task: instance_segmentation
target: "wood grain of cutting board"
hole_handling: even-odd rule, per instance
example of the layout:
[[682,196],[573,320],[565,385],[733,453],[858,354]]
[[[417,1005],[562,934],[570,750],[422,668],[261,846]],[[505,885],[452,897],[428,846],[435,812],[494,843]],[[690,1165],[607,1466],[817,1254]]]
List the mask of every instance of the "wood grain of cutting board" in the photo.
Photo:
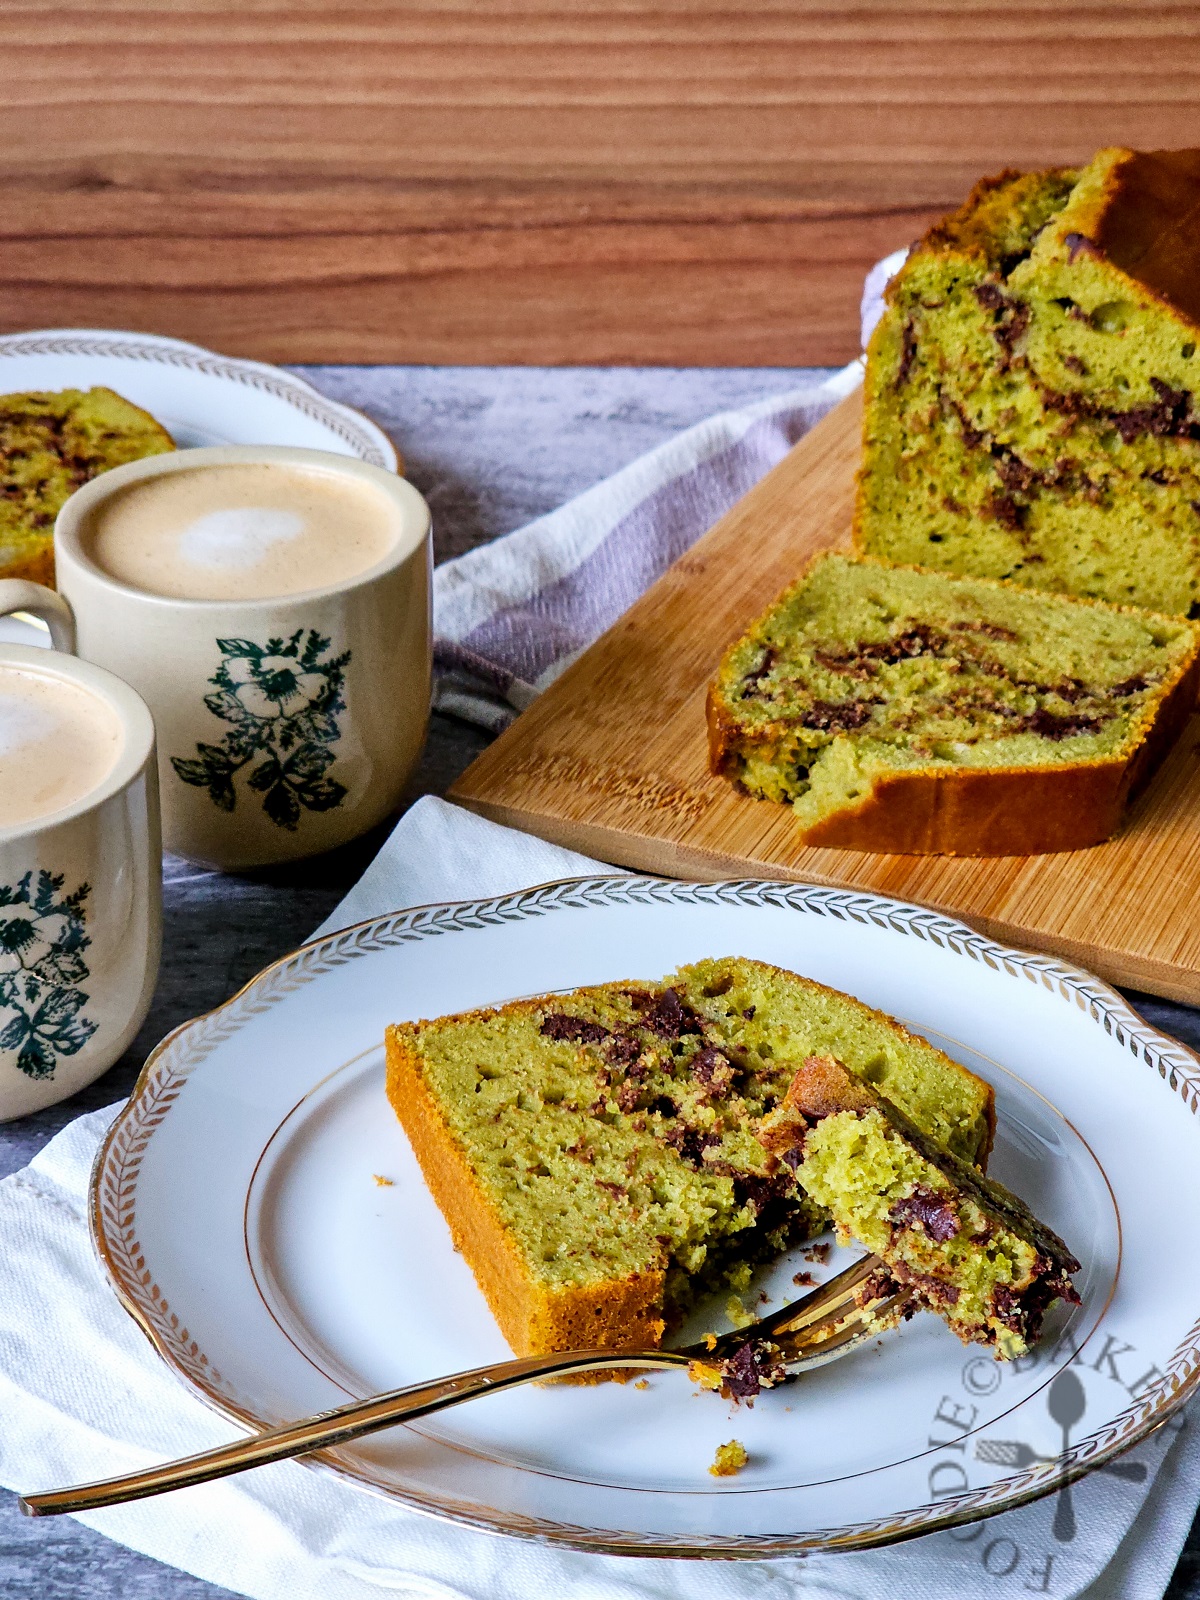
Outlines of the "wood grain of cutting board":
[[449,796],[483,815],[625,867],[688,878],[767,877],[870,890],[935,907],[1009,943],[1058,953],[1110,979],[1187,1002],[1200,1003],[1200,724],[1195,717],[1116,839],[1090,849],[1044,856],[968,859],[872,854],[802,846],[789,808],[749,798],[707,772],[705,689],[723,651],[818,551],[848,545],[862,403],[857,393],[840,404],[461,775]]

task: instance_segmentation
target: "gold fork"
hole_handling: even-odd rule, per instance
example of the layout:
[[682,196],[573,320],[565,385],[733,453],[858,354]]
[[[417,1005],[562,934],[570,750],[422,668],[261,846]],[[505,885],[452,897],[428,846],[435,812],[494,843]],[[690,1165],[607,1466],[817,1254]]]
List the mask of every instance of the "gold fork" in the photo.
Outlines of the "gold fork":
[[402,1422],[411,1421],[484,1394],[497,1393],[524,1383],[605,1369],[686,1367],[700,1383],[733,1392],[762,1380],[762,1387],[835,1359],[898,1320],[907,1303],[907,1293],[879,1276],[879,1259],[868,1255],[806,1296],[740,1330],[678,1350],[590,1350],[523,1357],[394,1390],[137,1473],[65,1489],[21,1496],[18,1504],[28,1516],[46,1516],[90,1510],[147,1497],[227,1476],[256,1466],[339,1446]]

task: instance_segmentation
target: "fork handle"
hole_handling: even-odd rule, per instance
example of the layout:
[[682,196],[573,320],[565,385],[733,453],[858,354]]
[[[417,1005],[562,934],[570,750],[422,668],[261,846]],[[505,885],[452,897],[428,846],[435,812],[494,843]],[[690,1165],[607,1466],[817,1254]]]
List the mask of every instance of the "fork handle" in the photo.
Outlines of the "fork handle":
[[59,1490],[21,1496],[18,1503],[25,1515],[41,1517],[91,1510],[150,1497],[170,1490],[196,1485],[266,1464],[349,1443],[377,1431],[436,1412],[484,1394],[500,1392],[530,1381],[617,1367],[662,1368],[689,1366],[689,1356],[673,1351],[620,1352],[609,1349],[518,1358],[395,1390],[250,1436],[216,1448],[135,1473]]

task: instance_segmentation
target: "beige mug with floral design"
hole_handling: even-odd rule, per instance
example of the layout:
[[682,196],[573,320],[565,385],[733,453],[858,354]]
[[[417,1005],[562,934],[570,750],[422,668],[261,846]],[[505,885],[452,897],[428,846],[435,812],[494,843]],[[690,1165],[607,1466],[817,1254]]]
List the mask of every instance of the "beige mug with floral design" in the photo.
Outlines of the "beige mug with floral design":
[[37,609],[74,631],[77,654],[125,679],[149,703],[157,730],[165,848],[217,869],[250,868],[321,853],[364,832],[395,810],[424,744],[430,700],[431,520],[426,502],[405,479],[356,459],[302,448],[240,446],[196,449],[139,460],[98,476],[71,497],[60,512],[54,533],[58,596],[40,590]]
[[[127,1048],[148,1012],[157,975],[161,943],[161,857],[154,730],[150,712],[135,691],[112,675],[61,651],[7,643],[0,645],[0,1122],[19,1117],[64,1099],[100,1076]],[[71,644],[57,606],[43,608],[38,586],[16,580],[0,582],[0,608],[49,609],[54,641],[61,647]]]

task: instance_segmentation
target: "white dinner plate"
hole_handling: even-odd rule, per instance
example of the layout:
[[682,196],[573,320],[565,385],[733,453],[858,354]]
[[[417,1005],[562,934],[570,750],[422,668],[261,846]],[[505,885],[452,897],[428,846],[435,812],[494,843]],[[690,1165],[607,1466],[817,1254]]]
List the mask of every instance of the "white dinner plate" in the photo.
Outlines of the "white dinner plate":
[[[385,1097],[381,1039],[385,1025],[583,984],[655,977],[703,956],[742,955],[779,964],[856,994],[921,1031],[995,1085],[1000,1126],[991,1170],[1024,1197],[1080,1257],[1081,1307],[1054,1309],[1042,1345],[1027,1359],[1000,1364],[928,1315],[741,1408],[697,1391],[682,1372],[653,1373],[647,1385],[529,1388],[489,1397],[325,1455],[312,1463],[413,1507],[480,1527],[607,1552],[765,1556],[877,1544],[992,1514],[1045,1494],[1146,1436],[1193,1390],[1200,1365],[1200,1065],[1186,1049],[1149,1028],[1102,982],[1051,959],[1004,948],[941,915],[870,895],[774,883],[691,884],[636,878],[595,878],[550,885],[498,899],[409,910],[318,939],[271,967],[228,1004],[177,1031],[158,1047],[98,1157],[92,1193],[92,1230],[118,1294],[177,1374],[227,1417],[269,1426],[376,1392],[507,1357],[507,1349],[431,1197]],[[1062,1435],[1047,1406],[1049,1383],[1070,1362],[1086,1405],[1061,1461]],[[799,1268],[826,1277],[851,1258],[837,1250],[818,1267],[795,1253],[756,1283],[778,1306]],[[746,1446],[750,1464],[735,1478],[710,1476],[715,1447],[734,1436]],[[691,1332],[727,1327],[719,1301],[694,1317]]]
[[151,413],[170,433],[179,448],[231,444],[262,444],[310,447],[353,456],[393,471],[398,467],[396,451],[383,431],[363,414],[328,399],[303,380],[269,365],[221,356],[196,345],[161,336],[111,330],[61,329],[36,331],[0,337],[0,393],[107,386]]

